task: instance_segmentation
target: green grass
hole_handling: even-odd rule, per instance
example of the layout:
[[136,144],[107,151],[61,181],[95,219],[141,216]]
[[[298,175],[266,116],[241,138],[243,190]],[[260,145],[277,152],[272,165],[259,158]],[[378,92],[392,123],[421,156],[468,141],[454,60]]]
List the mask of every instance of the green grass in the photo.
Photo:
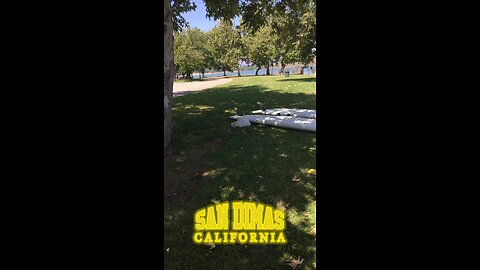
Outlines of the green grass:
[[[215,88],[175,98],[173,108],[173,138],[174,152],[172,158],[166,162],[167,175],[164,186],[165,203],[164,234],[165,258],[165,269],[292,269],[286,263],[291,259],[300,257],[304,259],[302,266],[295,269],[315,269],[316,238],[309,233],[315,227],[316,177],[305,173],[308,169],[315,168],[316,142],[316,133],[282,129],[254,124],[245,128],[232,128],[229,116],[234,114],[232,108],[237,107],[245,113],[258,109],[257,101],[265,102],[268,107],[315,108],[316,92],[316,76],[292,76],[286,79],[279,76],[237,77],[231,82]],[[215,202],[242,200],[265,203],[285,210],[287,218],[286,245],[217,245],[214,249],[201,245],[195,245],[192,241],[194,211]],[[299,182],[292,182],[293,177],[300,178]]]

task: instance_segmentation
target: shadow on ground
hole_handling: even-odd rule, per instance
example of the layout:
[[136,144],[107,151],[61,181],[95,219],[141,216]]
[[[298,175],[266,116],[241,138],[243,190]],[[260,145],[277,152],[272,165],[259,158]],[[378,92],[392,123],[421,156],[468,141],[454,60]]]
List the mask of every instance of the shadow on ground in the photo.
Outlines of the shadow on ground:
[[305,78],[287,78],[279,80],[280,81],[291,81],[308,82],[316,82],[316,77],[309,77]]
[[[300,257],[304,259],[301,269],[314,269],[316,238],[309,233],[315,225],[316,177],[307,173],[308,168],[315,168],[316,134],[307,132],[283,129],[259,125],[243,128],[231,128],[232,121],[228,117],[234,114],[232,108],[237,107],[246,113],[257,109],[256,101],[263,101],[270,107],[315,108],[315,96],[301,93],[287,93],[259,86],[243,86],[231,84],[175,98],[173,108],[173,134],[174,154],[166,163],[167,173],[164,185],[165,205],[164,229],[165,245],[165,269],[292,269],[285,263],[290,259]],[[286,234],[288,243],[284,245],[218,245],[213,249],[192,243],[194,211],[212,203],[235,200],[253,201],[271,205],[286,211],[288,220]]]

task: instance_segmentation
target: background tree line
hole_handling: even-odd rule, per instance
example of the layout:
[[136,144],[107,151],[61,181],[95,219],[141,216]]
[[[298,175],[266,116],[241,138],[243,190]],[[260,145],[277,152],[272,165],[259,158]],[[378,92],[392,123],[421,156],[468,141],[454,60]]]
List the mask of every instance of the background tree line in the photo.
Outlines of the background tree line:
[[264,24],[256,29],[246,27],[244,19],[242,19],[239,26],[234,27],[230,20],[220,20],[218,24],[208,32],[204,32],[197,28],[181,28],[174,33],[174,52],[175,72],[191,80],[193,73],[197,72],[203,76],[206,70],[214,70],[223,71],[225,76],[227,71],[232,72],[236,69],[240,77],[240,61],[256,66],[256,76],[261,68],[266,68],[266,75],[270,75],[270,68],[278,64],[281,68],[280,73],[282,74],[286,65],[300,63],[305,67],[312,61],[315,53],[315,34],[316,22],[314,1],[308,1],[294,9],[287,9],[284,14],[266,17]]

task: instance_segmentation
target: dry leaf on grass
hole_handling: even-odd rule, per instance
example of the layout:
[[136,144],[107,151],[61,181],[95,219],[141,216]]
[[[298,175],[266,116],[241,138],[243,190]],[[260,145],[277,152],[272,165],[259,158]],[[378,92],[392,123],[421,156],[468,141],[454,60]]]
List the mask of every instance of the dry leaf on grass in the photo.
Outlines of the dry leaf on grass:
[[210,247],[210,249],[212,249],[216,247],[217,246],[213,243],[205,243],[205,245]]
[[309,169],[307,172],[309,173],[307,174],[316,175],[316,169]]
[[300,256],[298,259],[294,259],[287,263],[288,265],[292,267],[292,269],[296,269],[295,268],[303,263],[304,259],[301,259],[300,261]]
[[295,175],[292,179],[292,182],[299,182],[300,180],[300,178],[296,176]]
[[313,228],[308,234],[316,237],[316,228]]

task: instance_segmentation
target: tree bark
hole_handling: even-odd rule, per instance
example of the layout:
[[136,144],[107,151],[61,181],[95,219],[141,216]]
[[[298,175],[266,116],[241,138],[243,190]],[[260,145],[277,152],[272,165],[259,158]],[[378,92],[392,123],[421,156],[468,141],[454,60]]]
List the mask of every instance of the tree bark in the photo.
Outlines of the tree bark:
[[175,69],[174,66],[173,41],[173,27],[170,3],[170,1],[164,1],[164,157],[168,156],[171,151],[171,141],[172,125],[171,108],[173,96],[173,81]]
[[238,77],[241,77],[240,71],[240,67],[238,67]]
[[255,76],[259,75],[258,74],[258,72],[261,68],[259,65],[258,68],[256,71]]
[[282,60],[281,65],[281,67],[280,74],[282,74],[283,76],[285,67],[286,66],[283,62]]
[[266,67],[266,76],[269,76],[270,74],[269,68],[270,64],[269,62]]
[[224,76],[226,76],[226,70],[224,69],[223,68]]

